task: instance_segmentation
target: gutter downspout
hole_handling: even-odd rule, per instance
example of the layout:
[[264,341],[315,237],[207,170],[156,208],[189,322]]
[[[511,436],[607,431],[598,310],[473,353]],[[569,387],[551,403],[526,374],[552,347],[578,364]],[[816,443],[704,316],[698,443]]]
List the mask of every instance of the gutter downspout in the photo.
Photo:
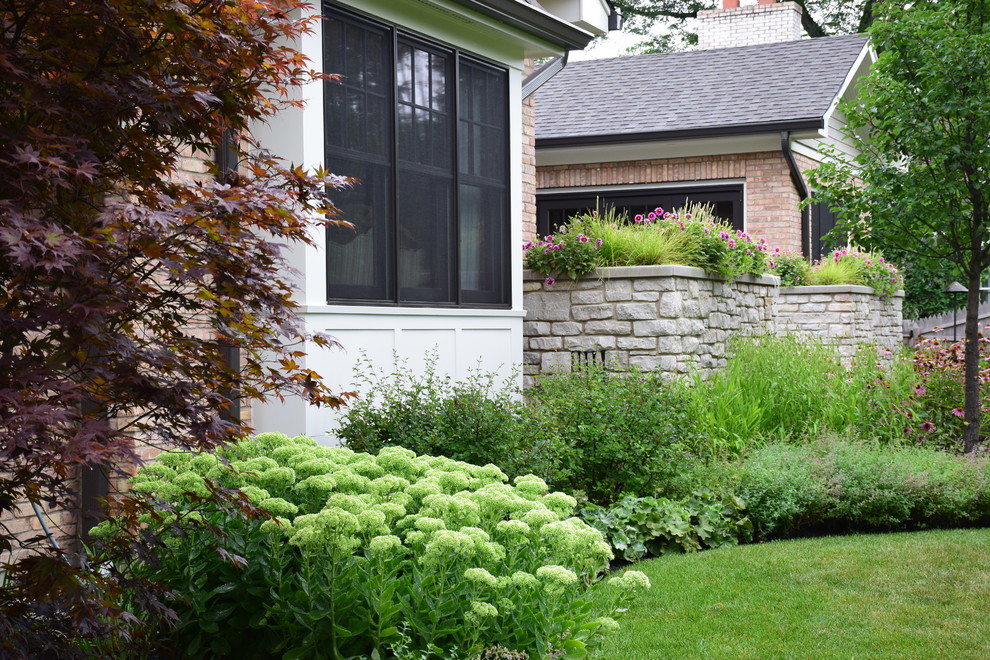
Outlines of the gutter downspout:
[[[798,192],[801,203],[811,197],[811,191],[803,177],[796,162],[790,143],[790,131],[781,131],[780,136],[782,153],[788,166],[792,182]],[[805,257],[810,257],[811,211],[810,207],[806,207],[801,210],[801,236],[802,252]]]
[[530,75],[522,84],[522,97],[524,100],[536,92],[541,86],[547,82],[558,73],[566,66],[571,49],[567,49],[563,56],[557,57],[544,64]]

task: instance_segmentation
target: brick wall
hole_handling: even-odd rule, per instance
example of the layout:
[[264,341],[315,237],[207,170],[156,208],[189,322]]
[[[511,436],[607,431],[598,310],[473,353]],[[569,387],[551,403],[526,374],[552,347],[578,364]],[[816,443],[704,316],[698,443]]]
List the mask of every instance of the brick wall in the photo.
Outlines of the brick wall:
[[[524,241],[529,239],[536,234],[536,171],[535,124],[535,110],[534,95],[523,100],[522,109],[522,222]],[[522,75],[524,80],[534,71],[533,60],[527,60]]]
[[696,26],[698,33],[698,48],[702,50],[792,41],[802,39],[804,32],[801,23],[802,9],[796,2],[780,2],[782,3],[760,4],[711,10],[698,12]]
[[[536,173],[536,187],[542,191],[558,188],[619,185],[730,180],[744,180],[746,229],[753,236],[766,239],[771,246],[801,252],[801,213],[798,207],[799,196],[792,183],[788,167],[782,152],[771,152],[714,156],[538,167]],[[536,231],[527,235],[525,240],[531,240]]]

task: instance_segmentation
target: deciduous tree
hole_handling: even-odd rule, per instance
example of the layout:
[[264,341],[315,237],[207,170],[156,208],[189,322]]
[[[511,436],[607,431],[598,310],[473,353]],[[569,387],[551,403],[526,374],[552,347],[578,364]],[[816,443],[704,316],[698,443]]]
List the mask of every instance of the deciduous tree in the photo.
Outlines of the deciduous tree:
[[968,291],[965,331],[965,452],[974,451],[980,443],[979,330],[978,312],[981,278],[990,264],[990,108],[985,100],[990,96],[990,5],[983,0],[941,0],[936,3],[903,6],[887,4],[869,32],[881,54],[870,75],[863,82],[857,101],[846,106],[851,134],[861,154],[852,159],[837,153],[811,176],[819,198],[842,210],[845,226],[855,242],[872,247],[894,247],[916,262],[934,267],[950,262],[963,274]]
[[[312,241],[313,222],[341,222],[327,193],[347,182],[324,171],[308,173],[270,157],[251,140],[248,127],[295,103],[294,88],[320,78],[291,44],[313,27],[313,13],[299,0],[8,0],[0,3],[0,315],[0,514],[11,511],[20,500],[66,507],[73,502],[72,474],[78,466],[110,468],[130,460],[137,442],[205,450],[223,444],[246,429],[222,415],[233,391],[246,400],[302,394],[315,404],[337,406],[343,401],[300,361],[302,345],[331,346],[329,336],[308,335],[296,312],[283,246]],[[0,656],[42,654],[73,631],[96,635],[112,606],[102,577],[71,567],[64,555],[31,556],[0,569]],[[191,150],[209,155],[227,134],[241,146],[239,173],[222,182],[208,176],[195,182],[177,175],[180,158]],[[225,341],[241,348],[241,367],[225,363],[218,346]],[[0,554],[18,546],[15,537],[0,527]]]

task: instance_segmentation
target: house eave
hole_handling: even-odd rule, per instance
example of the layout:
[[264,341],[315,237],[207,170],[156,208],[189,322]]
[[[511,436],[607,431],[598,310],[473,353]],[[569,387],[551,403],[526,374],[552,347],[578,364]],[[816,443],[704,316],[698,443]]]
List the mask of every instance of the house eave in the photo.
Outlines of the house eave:
[[575,50],[584,49],[595,36],[558,18],[533,6],[514,0],[453,0],[451,1],[477,13],[494,19],[566,49]]
[[777,133],[783,131],[819,130],[825,125],[822,116],[804,119],[725,126],[652,132],[557,137],[551,138],[536,138],[536,148],[571,147],[610,144],[621,144],[662,141],[695,138],[716,137],[768,133]]

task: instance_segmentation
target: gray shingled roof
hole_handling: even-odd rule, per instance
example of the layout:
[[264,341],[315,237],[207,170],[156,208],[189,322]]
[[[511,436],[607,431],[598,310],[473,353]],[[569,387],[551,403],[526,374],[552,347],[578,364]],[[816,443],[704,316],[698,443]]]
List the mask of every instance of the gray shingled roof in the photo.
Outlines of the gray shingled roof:
[[742,133],[774,126],[800,128],[820,121],[867,42],[860,34],[772,44],[710,50],[630,56],[570,63],[536,93],[536,135],[539,145],[550,146],[563,140],[587,142],[626,141],[649,134],[651,139],[703,133]]

